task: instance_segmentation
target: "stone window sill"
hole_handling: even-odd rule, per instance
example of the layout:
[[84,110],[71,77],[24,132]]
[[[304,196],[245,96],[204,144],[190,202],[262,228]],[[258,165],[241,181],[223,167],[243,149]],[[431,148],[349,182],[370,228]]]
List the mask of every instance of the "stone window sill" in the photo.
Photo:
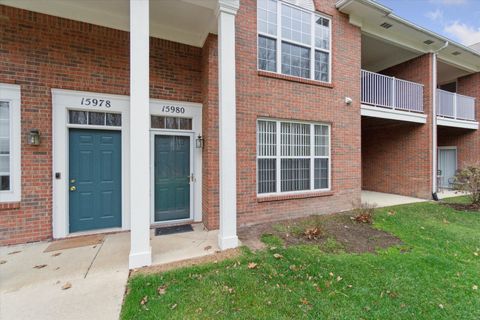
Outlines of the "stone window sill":
[[302,78],[298,77],[275,73],[266,71],[258,70],[258,75],[264,77],[274,78],[289,81],[307,84],[309,85],[313,85],[328,88],[332,88],[334,87],[332,83],[328,83],[315,80],[307,79]]
[[286,200],[299,199],[309,198],[320,197],[331,196],[335,193],[332,191],[319,191],[317,192],[310,192],[295,194],[276,195],[266,196],[257,196],[257,202],[262,203],[260,202],[282,201]]

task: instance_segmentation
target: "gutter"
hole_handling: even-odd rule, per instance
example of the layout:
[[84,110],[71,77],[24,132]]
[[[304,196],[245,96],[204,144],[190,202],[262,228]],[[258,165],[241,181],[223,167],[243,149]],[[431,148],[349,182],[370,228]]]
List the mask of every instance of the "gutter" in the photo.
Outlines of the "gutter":
[[437,77],[437,56],[439,52],[443,50],[449,46],[449,42],[447,40],[444,45],[440,48],[432,52],[433,56],[432,71],[432,85],[433,89],[432,98],[432,199],[438,202],[437,188],[438,190],[437,179],[437,172],[438,168],[437,157],[437,114],[437,86],[438,82]]

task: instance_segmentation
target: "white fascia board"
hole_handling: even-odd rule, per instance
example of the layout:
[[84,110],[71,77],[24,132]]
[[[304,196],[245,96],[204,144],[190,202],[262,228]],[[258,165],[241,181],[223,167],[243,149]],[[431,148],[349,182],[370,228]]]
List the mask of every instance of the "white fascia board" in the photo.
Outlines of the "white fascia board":
[[385,108],[376,107],[362,104],[361,107],[361,115],[363,116],[401,121],[418,123],[425,124],[426,122],[427,116],[423,114],[405,111],[396,110]]
[[437,125],[439,126],[443,126],[461,128],[467,129],[478,130],[479,128],[479,122],[462,120],[456,119],[446,118],[438,116],[437,117]]

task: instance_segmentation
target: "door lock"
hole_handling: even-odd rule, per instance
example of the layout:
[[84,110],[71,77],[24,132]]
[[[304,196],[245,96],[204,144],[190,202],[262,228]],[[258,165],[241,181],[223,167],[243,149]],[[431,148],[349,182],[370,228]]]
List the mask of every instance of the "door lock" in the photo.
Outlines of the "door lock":
[[186,177],[189,179],[189,183],[191,183],[195,182],[195,178],[193,173],[190,175]]
[[72,186],[68,189],[70,189],[70,191],[76,191],[76,187],[74,186]]

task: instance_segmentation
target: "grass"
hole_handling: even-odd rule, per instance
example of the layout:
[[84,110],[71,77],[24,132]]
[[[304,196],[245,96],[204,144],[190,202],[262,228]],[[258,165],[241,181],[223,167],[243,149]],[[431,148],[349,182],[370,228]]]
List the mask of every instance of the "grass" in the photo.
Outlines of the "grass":
[[[345,254],[332,239],[325,248],[309,245],[282,248],[280,238],[265,235],[262,239],[271,248],[253,253],[246,249],[238,259],[170,271],[162,274],[132,277],[129,282],[129,292],[126,297],[121,315],[122,319],[480,319],[480,289],[475,290],[476,286],[480,287],[480,213],[462,212],[433,203],[420,203],[376,210],[374,226],[398,236],[402,241],[403,245],[380,251],[375,254]],[[166,286],[165,294],[159,294],[156,289],[161,286]],[[255,268],[247,268],[250,262],[257,263]],[[139,303],[145,296],[149,298],[145,304]],[[455,201],[466,201],[460,198]]]

